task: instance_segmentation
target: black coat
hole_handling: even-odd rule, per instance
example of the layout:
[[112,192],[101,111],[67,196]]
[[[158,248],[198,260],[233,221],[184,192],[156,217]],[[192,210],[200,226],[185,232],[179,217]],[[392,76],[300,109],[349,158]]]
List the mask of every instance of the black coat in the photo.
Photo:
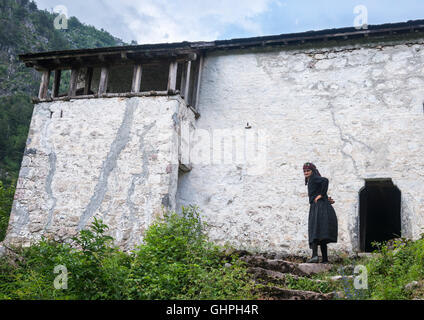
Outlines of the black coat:
[[[310,206],[308,227],[309,243],[312,248],[312,242],[317,241],[323,243],[337,242],[338,232],[338,224],[336,214],[334,209],[328,200],[328,196],[327,193],[329,181],[328,179],[315,174],[308,180],[308,193]],[[322,195],[322,198],[315,203],[314,200],[318,195]]]

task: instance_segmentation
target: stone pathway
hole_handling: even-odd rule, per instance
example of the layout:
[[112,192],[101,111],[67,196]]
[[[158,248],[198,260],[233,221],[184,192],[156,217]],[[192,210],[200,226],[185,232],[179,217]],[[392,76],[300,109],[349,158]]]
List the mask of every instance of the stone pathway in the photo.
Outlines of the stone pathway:
[[[301,262],[303,258],[290,258],[290,260],[280,259],[274,259],[268,258],[263,255],[256,255],[244,254],[240,259],[248,264],[248,271],[252,276],[257,284],[261,284],[259,292],[263,299],[270,300],[329,300],[342,295],[340,292],[327,293],[299,290],[294,290],[287,288],[287,281],[289,277],[291,281],[297,281],[303,278],[309,278],[312,276],[331,271],[335,267],[331,264],[312,264]],[[309,279],[317,283],[333,281],[340,281],[342,277],[337,276],[323,279]]]

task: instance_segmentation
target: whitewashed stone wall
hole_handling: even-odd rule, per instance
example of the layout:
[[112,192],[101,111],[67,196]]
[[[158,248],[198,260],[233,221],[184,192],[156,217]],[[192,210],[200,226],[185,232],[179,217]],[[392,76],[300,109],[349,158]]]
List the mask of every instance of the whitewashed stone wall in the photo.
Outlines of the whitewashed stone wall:
[[95,216],[111,227],[110,234],[122,248],[131,249],[140,244],[146,227],[166,209],[174,210],[178,176],[179,142],[178,133],[185,122],[194,122],[194,115],[181,99],[176,97],[144,97],[140,98],[125,98],[78,100],[63,102],[42,103],[35,105],[25,155],[23,161],[5,243],[19,245],[28,245],[44,236],[59,240],[69,239],[90,224]]
[[[309,254],[307,228],[309,207],[302,169],[303,162],[312,161],[317,165],[321,173],[330,180],[329,193],[336,201],[335,207],[339,223],[339,243],[330,245],[330,251],[356,251],[359,244],[359,193],[368,178],[391,178],[402,193],[402,236],[417,238],[424,232],[424,180],[423,165],[424,109],[424,43],[421,39],[402,43],[366,44],[327,48],[286,50],[277,48],[248,51],[215,52],[206,56],[201,83],[200,99],[198,107],[201,117],[195,122],[193,114],[179,97],[153,97],[79,100],[36,104],[5,243],[24,244],[39,240],[43,235],[59,240],[68,239],[90,223],[95,215],[111,227],[111,234],[122,248],[130,249],[142,241],[144,230],[165,209],[181,211],[181,206],[197,205],[209,227],[210,239],[222,244],[227,243],[250,250]],[[179,137],[188,127],[191,131],[189,155],[184,143],[180,144]],[[178,172],[179,160],[193,168],[187,173]],[[227,137],[222,151],[220,137]]]
[[[198,107],[201,117],[197,122],[197,131],[192,143],[192,153],[199,154],[201,148],[211,160],[194,163],[192,172],[180,176],[177,197],[177,206],[197,204],[203,212],[204,220],[210,224],[210,238],[220,243],[228,243],[251,250],[309,254],[307,231],[309,207],[302,169],[303,163],[310,161],[315,163],[323,176],[330,179],[329,194],[337,201],[334,205],[339,220],[339,243],[329,245],[330,251],[356,251],[359,244],[359,192],[365,185],[365,178],[392,178],[394,183],[402,191],[402,236],[417,238],[424,232],[424,141],[424,45],[422,40],[415,40],[410,43],[396,43],[357,45],[318,49],[302,49],[287,51],[277,49],[265,51],[217,52],[206,57],[201,83],[200,102]],[[213,164],[213,145],[217,142],[213,134],[218,129],[229,129],[234,135],[241,134],[242,142],[246,135],[267,133],[265,158],[259,158],[255,165],[265,164],[266,170],[249,170],[249,166],[243,163]],[[247,123],[253,128],[245,130]]]

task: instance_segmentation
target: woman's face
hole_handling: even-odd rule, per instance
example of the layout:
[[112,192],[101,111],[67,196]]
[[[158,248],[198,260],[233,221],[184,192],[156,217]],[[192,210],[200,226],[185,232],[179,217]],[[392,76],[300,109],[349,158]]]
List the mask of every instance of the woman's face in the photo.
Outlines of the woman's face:
[[304,169],[303,172],[304,170],[304,174],[305,178],[309,178],[312,174],[312,170],[310,169]]

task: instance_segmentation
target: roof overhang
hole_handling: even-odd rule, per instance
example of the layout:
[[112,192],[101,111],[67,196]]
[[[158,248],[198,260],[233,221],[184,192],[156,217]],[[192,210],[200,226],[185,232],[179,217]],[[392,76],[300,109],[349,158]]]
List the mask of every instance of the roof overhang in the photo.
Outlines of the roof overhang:
[[358,29],[353,27],[333,29],[259,37],[212,41],[208,42],[187,42],[111,47],[103,48],[70,50],[23,54],[18,57],[29,67],[33,67],[37,69],[69,69],[84,66],[103,66],[109,64],[124,64],[137,62],[143,64],[160,62],[164,60],[182,61],[195,60],[198,54],[206,51],[240,49],[281,45],[291,45],[332,41],[342,41],[369,38],[382,38],[407,34],[424,33],[424,20],[415,20],[407,22],[376,25],[370,25],[365,29]]

